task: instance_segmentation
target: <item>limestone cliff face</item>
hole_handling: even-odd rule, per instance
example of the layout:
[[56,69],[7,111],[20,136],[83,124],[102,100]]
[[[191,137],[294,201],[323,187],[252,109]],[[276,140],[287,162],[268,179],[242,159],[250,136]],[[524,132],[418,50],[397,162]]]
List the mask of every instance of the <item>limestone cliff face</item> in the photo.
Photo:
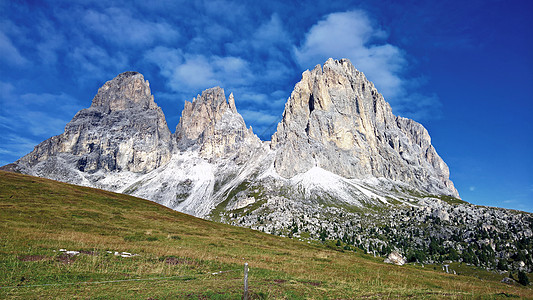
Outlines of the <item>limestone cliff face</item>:
[[133,72],[125,72],[103,85],[94,98],[90,108],[79,111],[70,122],[66,125],[64,133],[46,140],[37,146],[32,152],[20,159],[17,163],[20,167],[30,170],[39,163],[48,164],[49,170],[60,155],[67,164],[73,164],[79,171],[91,173],[99,170],[114,171],[148,172],[160,166],[169,160],[171,151],[170,143],[171,134],[169,130],[162,111],[154,101],[150,91],[149,84],[140,73]]
[[372,177],[382,177],[395,181],[399,181],[426,192],[459,196],[449,178],[449,169],[432,146],[429,134],[421,124],[405,118],[394,116],[390,106],[379,93],[371,82],[346,59],[340,60],[329,59],[323,66],[318,65],[313,70],[304,72],[301,81],[297,83],[286,105],[282,120],[272,138],[271,147],[277,151],[274,165],[277,172],[284,177],[289,178],[315,167],[319,167],[344,177],[362,179]]
[[221,158],[233,157],[239,162],[243,162],[250,158],[256,148],[261,147],[261,141],[253,132],[251,126],[248,130],[241,115],[236,110],[233,94],[232,93],[226,101],[224,90],[219,87],[214,87],[203,92],[190,102],[186,101],[180,121],[176,127],[175,138],[180,149],[198,149],[201,156],[211,161]]

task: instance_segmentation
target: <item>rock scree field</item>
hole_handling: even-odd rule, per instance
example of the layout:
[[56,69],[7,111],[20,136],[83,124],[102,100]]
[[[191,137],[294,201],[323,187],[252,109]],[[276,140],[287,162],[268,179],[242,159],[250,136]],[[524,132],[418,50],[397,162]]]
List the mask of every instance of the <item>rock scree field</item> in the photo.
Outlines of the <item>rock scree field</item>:
[[249,265],[249,291],[251,299],[330,299],[439,298],[456,299],[473,298],[494,299],[511,297],[533,299],[533,292],[530,287],[502,283],[500,279],[510,275],[491,272],[464,265],[460,266],[463,275],[446,274],[439,265],[407,265],[399,266],[383,263],[383,258],[343,249],[331,241],[304,242],[201,219],[175,211],[153,202],[122,194],[72,185],[16,173],[0,171],[0,294],[0,298],[19,299],[51,298],[132,299],[173,299],[178,298],[201,299],[240,299],[243,294],[243,266],[246,261]]

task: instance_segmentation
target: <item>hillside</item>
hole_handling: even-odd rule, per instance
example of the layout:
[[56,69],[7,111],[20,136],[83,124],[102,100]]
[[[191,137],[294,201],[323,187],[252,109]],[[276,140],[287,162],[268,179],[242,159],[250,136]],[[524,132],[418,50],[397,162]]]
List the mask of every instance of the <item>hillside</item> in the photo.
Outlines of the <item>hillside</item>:
[[[208,221],[180,213],[153,202],[121,194],[67,184],[36,177],[0,171],[0,298],[117,298],[140,299],[195,298],[239,299],[242,294],[243,263],[248,262],[251,267],[249,281],[252,298],[394,298],[401,297],[424,298],[468,298],[480,297],[493,298],[513,296],[533,299],[531,288],[507,285],[499,281],[506,275],[487,272],[463,265],[461,271],[469,276],[445,274],[441,270],[441,266],[415,265],[396,266],[382,263],[383,259],[339,247],[332,242],[304,242],[275,236],[252,230]],[[75,255],[59,249],[81,252]]]

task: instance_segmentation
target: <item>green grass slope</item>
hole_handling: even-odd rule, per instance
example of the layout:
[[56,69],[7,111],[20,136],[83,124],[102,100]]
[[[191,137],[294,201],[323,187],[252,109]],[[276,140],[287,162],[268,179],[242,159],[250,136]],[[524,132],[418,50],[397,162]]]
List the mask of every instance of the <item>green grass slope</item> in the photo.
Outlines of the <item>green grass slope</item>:
[[[533,291],[527,287],[505,285],[496,280],[444,274],[431,268],[407,265],[402,267],[385,264],[378,258],[360,253],[345,252],[332,246],[302,242],[270,235],[248,229],[229,226],[200,219],[174,211],[152,202],[125,195],[61,183],[45,179],[0,171],[0,298],[30,299],[35,298],[169,299],[182,298],[241,299],[243,287],[243,263],[248,262],[250,266],[249,285],[252,299],[262,299],[403,298],[503,298],[511,296],[533,298]],[[59,249],[80,251],[79,255],[68,255]],[[130,257],[123,257],[114,253],[126,252],[137,255]]]

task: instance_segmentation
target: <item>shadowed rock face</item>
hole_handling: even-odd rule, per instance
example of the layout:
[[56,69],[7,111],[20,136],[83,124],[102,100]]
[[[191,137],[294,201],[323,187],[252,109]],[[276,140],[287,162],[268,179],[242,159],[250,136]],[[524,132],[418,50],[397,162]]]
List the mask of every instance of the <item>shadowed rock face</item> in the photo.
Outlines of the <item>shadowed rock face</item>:
[[94,172],[98,170],[115,171],[125,170],[135,172],[148,172],[164,164],[170,158],[171,146],[171,134],[168,128],[163,112],[154,101],[150,91],[149,84],[140,73],[133,72],[126,72],[107,82],[101,87],[93,100],[90,108],[79,111],[67,125],[63,134],[51,138],[41,143],[30,153],[18,161],[19,168],[26,169],[29,174],[38,169],[43,169],[37,174],[45,174],[50,169],[61,169],[66,167],[58,165],[57,160],[59,156],[68,165],[74,164],[76,169],[85,172]]
[[282,176],[288,178],[307,171],[314,167],[319,167],[344,177],[362,179],[372,177],[381,177],[402,182],[430,193],[459,196],[449,178],[449,171],[447,166],[432,147],[429,134],[421,124],[408,119],[394,116],[390,106],[377,91],[373,84],[346,59],[340,61],[329,59],[322,68],[319,64],[311,71],[305,71],[300,82],[296,86],[286,104],[282,120],[272,138],[272,148],[276,150],[275,169]]

